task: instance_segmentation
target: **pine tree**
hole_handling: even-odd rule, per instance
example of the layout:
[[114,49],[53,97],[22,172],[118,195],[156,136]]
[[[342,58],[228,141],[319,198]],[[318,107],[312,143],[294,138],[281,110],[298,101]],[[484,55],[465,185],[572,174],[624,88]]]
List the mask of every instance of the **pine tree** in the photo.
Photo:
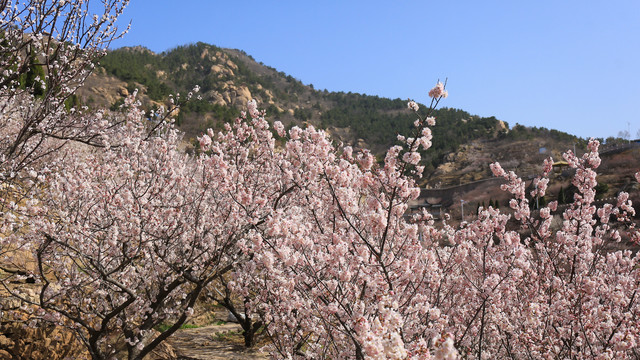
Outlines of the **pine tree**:
[[37,97],[42,97],[45,93],[45,87],[43,86],[43,82],[45,79],[45,73],[44,69],[42,65],[38,64],[38,60],[33,51],[30,52],[29,58],[29,62],[27,71],[20,76],[20,87],[24,89],[30,89],[33,91],[33,95]]
[[557,198],[558,204],[565,204],[566,202],[566,197],[564,188],[561,186],[560,190],[559,190]]

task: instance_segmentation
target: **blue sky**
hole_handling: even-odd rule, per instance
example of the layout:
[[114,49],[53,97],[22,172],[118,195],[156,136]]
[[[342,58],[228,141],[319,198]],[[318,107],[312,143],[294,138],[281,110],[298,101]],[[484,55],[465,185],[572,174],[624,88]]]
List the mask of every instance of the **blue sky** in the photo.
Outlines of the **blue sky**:
[[158,53],[177,46],[200,41],[223,47],[241,49],[260,61],[319,89],[360,93],[427,102],[427,92],[437,80],[448,78],[449,97],[441,105],[463,109],[481,116],[494,116],[509,123],[554,128],[584,137],[617,136],[619,131],[629,129],[632,137],[636,138],[640,128],[640,1],[546,1],[354,1],[277,1],[133,0],[121,19],[132,22],[132,29],[124,38],[113,43],[112,47],[143,45]]

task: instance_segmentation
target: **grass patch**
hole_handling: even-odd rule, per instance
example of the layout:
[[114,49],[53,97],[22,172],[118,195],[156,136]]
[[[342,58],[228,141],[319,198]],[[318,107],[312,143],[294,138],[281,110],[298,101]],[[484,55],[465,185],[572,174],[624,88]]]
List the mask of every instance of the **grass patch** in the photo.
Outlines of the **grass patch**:
[[[169,329],[172,325],[173,324],[164,324],[164,323],[155,327],[155,331],[156,330],[160,332],[163,332]],[[201,326],[190,324],[184,324],[179,328],[182,329],[189,329],[198,328]]]
[[242,335],[242,330],[237,330],[239,331],[234,331],[220,332],[216,333],[211,336],[213,340],[220,341],[225,341],[233,343],[239,343],[243,344],[244,342]]

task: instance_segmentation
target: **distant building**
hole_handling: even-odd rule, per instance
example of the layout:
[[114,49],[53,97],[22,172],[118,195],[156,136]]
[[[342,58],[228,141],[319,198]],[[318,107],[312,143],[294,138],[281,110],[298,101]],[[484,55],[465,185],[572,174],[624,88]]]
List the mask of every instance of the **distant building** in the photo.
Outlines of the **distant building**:
[[569,164],[565,161],[557,161],[552,164],[553,170],[553,172],[559,174],[563,172],[563,170],[564,170],[569,167]]
[[426,209],[435,219],[442,219],[442,204],[438,203],[442,200],[438,199],[431,198],[427,199],[426,198],[422,198],[409,202],[409,209],[405,215],[409,215],[418,213],[422,212],[422,209]]

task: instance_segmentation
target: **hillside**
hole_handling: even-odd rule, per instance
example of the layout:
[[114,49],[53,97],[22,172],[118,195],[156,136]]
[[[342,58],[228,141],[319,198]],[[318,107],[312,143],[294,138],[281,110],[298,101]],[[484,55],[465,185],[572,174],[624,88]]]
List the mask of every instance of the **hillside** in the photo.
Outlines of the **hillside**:
[[[366,147],[381,156],[387,148],[396,142],[397,134],[410,134],[414,118],[406,108],[406,100],[385,98],[357,93],[331,92],[316,89],[310,84],[306,85],[291,76],[258,62],[242,51],[222,48],[202,43],[178,47],[158,55],[143,47],[123,48],[111,51],[101,61],[98,69],[79,92],[80,100],[88,106],[99,106],[117,109],[123,97],[137,88],[144,106],[149,109],[161,106],[170,93],[186,93],[196,84],[201,87],[202,99],[192,101],[183,107],[177,118],[177,123],[186,134],[186,139],[192,139],[208,128],[217,128],[238,115],[249,99],[255,98],[262,108],[266,109],[269,121],[280,120],[287,126],[311,124],[327,129],[337,141],[360,148]],[[583,141],[571,135],[553,130],[528,128],[518,125],[511,129],[508,124],[493,117],[479,117],[459,109],[442,108],[436,111],[437,124],[433,129],[433,147],[423,155],[429,176],[425,181],[426,186],[445,186],[489,177],[488,162],[505,160],[515,167],[526,168],[552,153],[556,155],[577,143],[579,148],[585,145]],[[549,152],[539,153],[542,146]]]

